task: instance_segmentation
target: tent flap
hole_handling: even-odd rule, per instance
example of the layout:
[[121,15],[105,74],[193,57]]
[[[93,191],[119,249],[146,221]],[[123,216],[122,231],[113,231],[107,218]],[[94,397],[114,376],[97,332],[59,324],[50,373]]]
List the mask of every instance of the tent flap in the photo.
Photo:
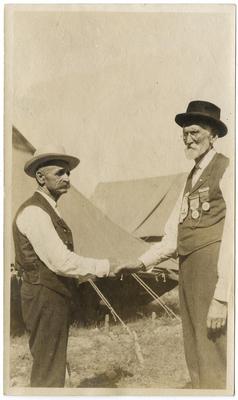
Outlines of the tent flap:
[[91,199],[94,205],[101,209],[110,219],[128,232],[137,237],[156,237],[164,235],[164,227],[179,195],[183,187],[187,174],[182,172],[181,174],[134,180],[128,181],[99,183]]

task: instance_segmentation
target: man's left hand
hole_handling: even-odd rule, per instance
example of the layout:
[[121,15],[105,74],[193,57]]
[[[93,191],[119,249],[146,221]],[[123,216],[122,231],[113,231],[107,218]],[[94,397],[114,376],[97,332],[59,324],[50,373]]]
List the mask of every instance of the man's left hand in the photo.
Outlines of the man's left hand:
[[215,299],[212,299],[209,309],[207,319],[207,328],[216,331],[220,330],[225,326],[227,317],[227,304],[226,302],[222,302]]
[[143,266],[143,263],[140,261],[136,261],[136,262],[132,264],[128,264],[118,265],[113,271],[113,273],[117,276],[123,275],[123,274],[127,275],[128,274],[135,273],[141,270]]

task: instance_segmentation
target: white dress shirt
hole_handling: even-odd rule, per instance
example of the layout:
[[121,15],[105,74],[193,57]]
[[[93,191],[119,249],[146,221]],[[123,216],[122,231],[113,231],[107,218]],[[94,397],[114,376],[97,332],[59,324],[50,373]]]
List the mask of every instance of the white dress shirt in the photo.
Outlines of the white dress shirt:
[[[82,281],[87,280],[91,275],[95,275],[99,277],[108,276],[110,267],[109,260],[105,259],[98,259],[79,256],[79,255],[69,250],[58,235],[53,225],[50,216],[41,207],[31,205],[25,208],[18,216],[16,222],[18,228],[21,233],[28,238],[36,253],[43,263],[51,270],[57,274],[63,276],[78,278]],[[56,202],[46,194],[40,190],[37,190],[49,203],[56,213],[60,216]]]
[[[228,166],[220,182],[220,186],[226,205],[226,215],[218,263],[218,280],[214,294],[214,298],[221,301],[228,301],[231,294],[231,289],[233,272],[232,268],[233,264],[233,222],[233,212],[231,183],[232,181],[232,169]],[[165,232],[162,241],[154,245],[138,259],[146,266],[148,266],[159,263],[170,257],[177,258],[177,240],[179,219],[181,206],[185,185],[184,186],[165,227]],[[192,186],[194,186],[205,169],[216,153],[214,149],[211,149],[204,157],[199,164],[195,171],[192,178]]]

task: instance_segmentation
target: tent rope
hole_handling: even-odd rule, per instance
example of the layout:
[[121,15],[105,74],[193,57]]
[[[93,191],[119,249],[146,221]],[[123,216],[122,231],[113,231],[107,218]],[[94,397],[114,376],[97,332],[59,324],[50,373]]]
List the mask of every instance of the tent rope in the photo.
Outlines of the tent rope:
[[112,314],[114,319],[116,320],[116,317],[122,325],[124,329],[126,329],[130,336],[133,340],[134,344],[135,352],[140,365],[143,369],[144,365],[144,359],[138,339],[136,332],[131,330],[124,322],[116,312],[109,302],[94,282],[90,279],[89,278],[89,282],[104,303],[109,309]]
[[157,301],[170,317],[171,317],[172,314],[177,320],[181,321],[181,319],[166,305],[152,289],[136,274],[134,272],[132,275],[137,282],[151,295],[153,299]]
[[158,297],[156,293],[152,291],[152,290],[139,276],[135,274],[135,277],[132,273],[133,276],[146,291],[151,295],[153,299],[158,301],[159,303],[169,316],[171,316],[172,312],[170,312],[170,310]]
[[116,321],[117,318],[122,325],[128,332],[132,337],[133,335],[133,334],[129,327],[128,327],[116,312],[109,302],[97,286],[90,278],[89,281],[89,282],[99,296],[110,311],[115,321]]

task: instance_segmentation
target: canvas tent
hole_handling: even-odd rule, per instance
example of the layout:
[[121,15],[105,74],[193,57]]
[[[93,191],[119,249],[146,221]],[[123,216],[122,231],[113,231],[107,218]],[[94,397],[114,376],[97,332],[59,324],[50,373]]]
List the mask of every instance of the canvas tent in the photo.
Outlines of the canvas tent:
[[180,174],[150,178],[125,181],[99,183],[91,199],[92,203],[100,209],[115,223],[135,237],[147,239],[150,238],[160,240],[164,234],[164,227],[183,187],[187,173],[180,173]]

